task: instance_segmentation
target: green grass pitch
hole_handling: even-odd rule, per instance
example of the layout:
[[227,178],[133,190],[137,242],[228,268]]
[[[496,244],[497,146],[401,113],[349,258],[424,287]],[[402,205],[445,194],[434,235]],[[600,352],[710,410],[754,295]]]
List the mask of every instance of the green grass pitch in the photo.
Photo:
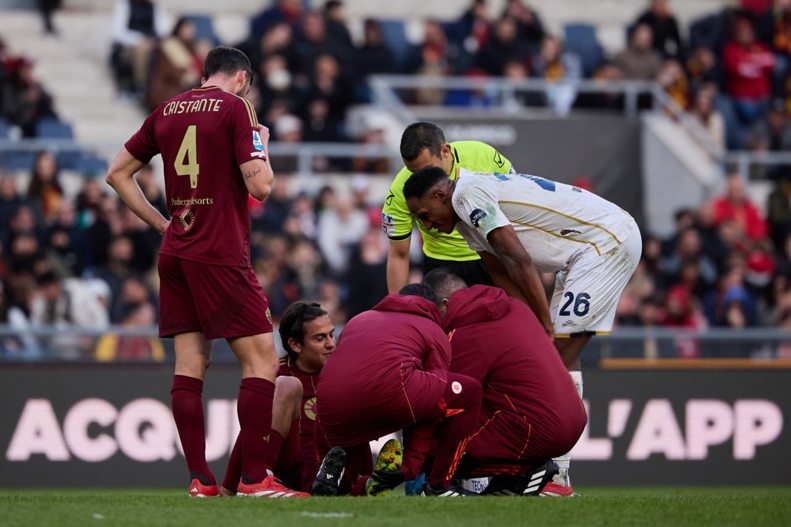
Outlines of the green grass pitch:
[[327,527],[332,526],[457,527],[553,526],[564,527],[587,526],[632,526],[717,527],[736,526],[791,527],[791,487],[763,488],[602,488],[580,489],[584,496],[574,499],[505,497],[437,499],[396,496],[381,498],[317,498],[294,500],[239,498],[189,499],[185,490],[4,490],[0,495],[0,523],[3,527],[22,526],[127,526],[131,527],[166,526],[284,526]]

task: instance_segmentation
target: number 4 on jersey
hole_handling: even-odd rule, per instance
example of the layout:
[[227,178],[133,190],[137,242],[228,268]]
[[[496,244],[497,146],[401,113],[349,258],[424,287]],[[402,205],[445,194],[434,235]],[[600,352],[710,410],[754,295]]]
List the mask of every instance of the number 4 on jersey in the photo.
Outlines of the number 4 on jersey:
[[199,166],[197,156],[196,125],[190,125],[187,129],[175,159],[174,164],[175,169],[178,176],[190,175],[190,187],[194,189],[197,185]]

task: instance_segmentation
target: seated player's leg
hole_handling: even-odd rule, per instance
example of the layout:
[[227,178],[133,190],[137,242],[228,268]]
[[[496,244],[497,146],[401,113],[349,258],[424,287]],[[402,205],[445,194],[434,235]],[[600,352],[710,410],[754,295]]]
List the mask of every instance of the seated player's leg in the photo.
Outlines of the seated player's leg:
[[[639,229],[635,227],[621,245],[602,255],[590,250],[571,265],[568,271],[558,273],[550,311],[555,317],[556,346],[572,377],[580,398],[583,394],[583,383],[580,368],[580,353],[592,336],[609,334],[613,326],[618,302],[640,259],[642,245]],[[570,454],[555,458],[560,470],[559,475],[547,486],[546,495],[569,496],[574,495],[568,476]]]
[[404,460],[403,449],[398,439],[393,438],[387,441],[382,447],[378,455],[374,466],[374,470],[365,488],[366,495],[371,496],[386,496],[390,490],[401,483],[401,480],[395,485],[391,485],[388,481],[388,477],[391,477],[401,471],[400,479],[405,479],[401,468]]
[[[277,377],[275,385],[275,392],[273,404],[272,432],[269,439],[269,443],[267,468],[288,482],[290,473],[286,470],[274,468],[280,464],[280,459],[290,459],[294,456],[293,452],[294,448],[293,443],[296,442],[296,451],[299,456],[299,428],[300,408],[302,393],[302,385],[298,379],[291,377]],[[241,433],[237,438],[230,456],[227,470],[221,489],[222,495],[231,496],[236,494],[242,471]],[[301,471],[301,462],[295,470]]]
[[210,343],[205,341],[202,332],[191,332],[175,335],[174,342],[176,359],[175,372],[171,393],[171,405],[179,436],[190,473],[190,495],[194,497],[206,497],[219,495],[219,489],[206,461],[205,452],[205,422],[202,398],[203,381],[210,355]]

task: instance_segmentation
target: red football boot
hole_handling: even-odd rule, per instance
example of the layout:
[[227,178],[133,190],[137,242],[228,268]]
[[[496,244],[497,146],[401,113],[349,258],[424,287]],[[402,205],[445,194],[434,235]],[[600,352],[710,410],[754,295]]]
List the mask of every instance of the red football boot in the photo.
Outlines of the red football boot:
[[196,478],[191,481],[189,493],[190,497],[196,497],[200,498],[220,496],[221,494],[217,484],[207,485],[202,484],[199,479]]
[[237,496],[250,497],[283,498],[305,498],[310,497],[310,494],[289,489],[283,485],[274,475],[269,475],[261,483],[247,484],[241,480],[237,489]]
[[[580,495],[574,492],[568,475],[564,478],[559,478],[557,477],[553,480],[547,483],[540,492],[540,496],[545,497],[577,497]],[[556,481],[560,480],[562,482],[565,478],[565,485]]]

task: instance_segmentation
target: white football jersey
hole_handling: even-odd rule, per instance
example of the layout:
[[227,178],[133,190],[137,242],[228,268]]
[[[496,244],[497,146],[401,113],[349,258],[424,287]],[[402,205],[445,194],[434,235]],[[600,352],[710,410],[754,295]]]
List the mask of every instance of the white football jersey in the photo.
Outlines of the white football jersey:
[[579,188],[530,175],[472,172],[461,169],[453,197],[453,206],[461,221],[456,224],[456,230],[464,237],[471,249],[496,254],[487,240],[488,233],[500,227],[511,225],[525,248],[531,256],[538,272],[557,272],[567,267],[575,255],[589,249],[604,254],[622,243],[636,225],[632,217],[616,205],[594,194]]

